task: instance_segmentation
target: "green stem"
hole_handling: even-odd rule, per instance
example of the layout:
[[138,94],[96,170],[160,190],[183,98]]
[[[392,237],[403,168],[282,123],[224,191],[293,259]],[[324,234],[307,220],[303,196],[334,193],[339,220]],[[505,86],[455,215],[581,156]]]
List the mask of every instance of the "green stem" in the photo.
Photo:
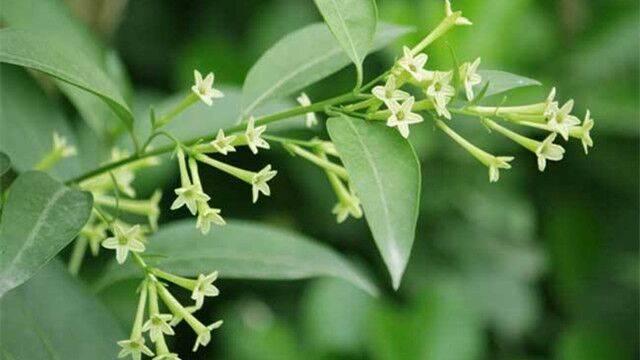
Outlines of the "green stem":
[[434,41],[443,35],[455,25],[455,21],[461,16],[461,12],[454,12],[454,13],[442,20],[438,26],[434,29],[419,43],[411,49],[411,54],[415,55],[419,53]]
[[181,113],[189,107],[194,104],[198,101],[198,97],[194,92],[190,92],[183,100],[165,115],[158,119],[154,125],[153,129],[158,129],[164,126],[173,120],[173,118]]
[[55,150],[57,151],[52,151],[49,153],[37,163],[34,167],[34,169],[43,171],[51,169],[54,165],[55,165],[63,158],[62,154],[62,150]]
[[68,266],[68,270],[73,276],[77,276],[81,267],[85,254],[88,243],[88,239],[83,236],[79,236],[75,242],[74,245]]
[[347,181],[349,180],[347,172],[345,168],[320,157],[314,154],[295,145],[290,145],[286,147],[296,154],[304,158],[323,169],[335,174],[341,178]]

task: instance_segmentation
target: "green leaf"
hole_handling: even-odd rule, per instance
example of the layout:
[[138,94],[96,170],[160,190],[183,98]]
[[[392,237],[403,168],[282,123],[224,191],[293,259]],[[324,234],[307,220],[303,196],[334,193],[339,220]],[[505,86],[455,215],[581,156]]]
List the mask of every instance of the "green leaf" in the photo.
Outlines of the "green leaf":
[[8,63],[41,71],[63,81],[78,87],[99,97],[113,110],[130,130],[133,125],[133,115],[117,87],[99,66],[95,65],[91,58],[85,54],[83,50],[75,48],[58,37],[44,32],[10,28],[0,30],[0,62]]
[[[107,309],[76,280],[71,277],[60,262],[54,261],[35,277],[25,284],[7,294],[0,303],[1,316],[0,321],[0,357],[4,359],[83,359],[110,360],[115,358],[118,350],[116,341],[125,339],[127,335],[123,332]],[[135,297],[135,292],[129,295]]]
[[10,171],[11,167],[11,161],[9,157],[4,153],[0,151],[0,179],[8,172]]
[[[307,26],[284,37],[266,52],[262,56],[250,70],[244,83],[243,90],[243,116],[247,116],[253,113],[256,108],[270,99],[283,97],[293,94],[318,81],[336,72],[349,64],[349,58],[342,50],[325,25],[321,23],[316,23]],[[379,50],[401,36],[409,32],[410,28],[381,23],[375,37],[372,51]]]
[[[19,173],[32,169],[46,155],[51,151],[54,131],[66,138],[70,145],[77,145],[73,130],[64,117],[59,107],[48,99],[45,94],[25,70],[11,65],[0,64],[0,92],[3,96],[0,96],[0,128],[0,151],[5,152],[12,160],[13,166]],[[81,170],[77,156],[63,159],[48,172],[54,176],[63,179],[77,175]]]
[[374,0],[314,0],[326,23],[333,34],[345,52],[356,66],[358,79],[356,88],[361,86],[363,75],[362,64],[371,46],[376,29],[377,17],[377,8]]
[[[163,270],[186,276],[195,276],[217,270],[222,278],[277,280],[289,280],[325,276],[341,278],[372,294],[377,292],[376,288],[367,278],[345,259],[325,246],[316,243],[300,234],[250,221],[231,221],[225,226],[214,229],[207,235],[202,235],[191,220],[173,222],[165,226],[150,238],[146,254],[167,255],[153,264]],[[104,276],[96,285],[96,289],[100,290],[120,280],[141,276],[140,270],[133,266],[120,266],[114,261]]]
[[420,166],[416,155],[411,145],[394,130],[381,124],[370,123],[343,115],[328,120],[327,127],[330,136],[338,151],[357,194],[360,198],[364,209],[364,213],[376,243],[391,276],[394,289],[398,288],[409,258],[414,239],[418,214],[421,183]]
[[31,277],[73,239],[88,220],[91,210],[92,198],[89,193],[71,189],[54,180],[44,173],[30,170],[20,175],[12,185],[0,221],[0,297],[9,290],[23,283]]
[[539,86],[542,84],[536,80],[535,80],[507,72],[495,70],[479,70],[478,72],[482,78],[482,82],[476,86],[477,91],[483,88],[488,81],[489,85],[483,97],[487,97],[504,93],[518,88],[532,86]]

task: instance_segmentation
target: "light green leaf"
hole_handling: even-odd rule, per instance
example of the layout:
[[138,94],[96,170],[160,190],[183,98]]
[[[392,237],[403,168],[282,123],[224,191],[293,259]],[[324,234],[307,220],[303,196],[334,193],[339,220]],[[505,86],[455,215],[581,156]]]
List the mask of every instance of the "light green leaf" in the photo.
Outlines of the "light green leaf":
[[479,70],[478,72],[482,78],[482,82],[475,87],[478,91],[484,87],[487,82],[489,82],[488,88],[484,96],[487,97],[504,93],[518,88],[532,86],[539,86],[542,84],[536,80],[535,80],[503,71],[493,70]]
[[398,289],[409,258],[414,239],[418,214],[421,183],[420,166],[416,155],[411,145],[394,130],[381,124],[370,123],[343,115],[329,119],[327,125],[328,132],[338,151],[357,194],[360,198],[364,209],[364,213],[376,243],[391,276],[394,289]]
[[[367,278],[345,259],[330,249],[311,240],[303,235],[259,223],[247,221],[231,221],[227,225],[213,229],[208,235],[202,235],[195,227],[194,220],[173,222],[165,226],[150,238],[146,254],[167,255],[153,264],[164,270],[186,276],[196,276],[201,273],[207,273],[217,270],[222,278],[278,280],[289,280],[325,276],[340,278],[346,280],[372,294],[377,292],[376,288]],[[140,270],[133,266],[120,266],[114,261],[102,279],[96,285],[96,289],[100,290],[120,280],[141,276]]]
[[78,87],[99,97],[113,110],[130,130],[133,125],[133,115],[117,87],[99,66],[95,65],[89,56],[81,49],[74,48],[68,43],[56,36],[50,35],[46,32],[38,32],[21,29],[8,28],[0,31],[0,62],[13,64],[41,71],[63,81]]
[[314,0],[327,25],[346,53],[356,66],[358,79],[356,88],[361,86],[363,75],[362,64],[371,46],[376,29],[377,17],[377,8],[374,0]]
[[[284,37],[266,52],[262,56],[250,70],[244,83],[243,90],[243,116],[247,116],[253,113],[257,107],[271,99],[284,97],[293,94],[318,81],[336,72],[350,63],[349,57],[342,50],[325,25],[321,23],[316,23],[307,26]],[[410,28],[381,23],[376,33],[373,46],[371,51],[379,50],[401,36],[409,32]]]
[[11,161],[9,157],[4,153],[0,151],[0,180],[11,168]]
[[[107,309],[76,280],[71,277],[60,262],[54,261],[36,276],[25,284],[7,294],[0,303],[0,357],[4,359],[81,359],[110,360],[115,358],[118,350],[116,341],[125,339],[127,335],[123,332]],[[129,295],[135,297],[135,292]]]
[[9,290],[23,283],[31,277],[74,238],[87,221],[91,211],[92,199],[91,194],[66,187],[42,172],[30,171],[20,175],[12,185],[0,221],[0,297]]

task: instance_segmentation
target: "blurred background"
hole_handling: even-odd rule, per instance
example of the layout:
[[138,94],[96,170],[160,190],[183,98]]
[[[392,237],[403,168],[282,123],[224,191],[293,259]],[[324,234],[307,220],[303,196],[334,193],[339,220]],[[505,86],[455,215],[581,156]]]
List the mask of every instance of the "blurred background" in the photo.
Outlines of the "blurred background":
[[[482,68],[504,70],[540,80],[545,86],[517,90],[506,101],[513,104],[539,101],[556,85],[561,100],[576,99],[575,113],[581,118],[588,107],[595,120],[594,147],[586,157],[578,141],[568,143],[565,159],[539,174],[534,157],[499,137],[489,136],[476,121],[454,120],[452,126],[492,152],[517,156],[513,169],[503,173],[499,184],[488,184],[486,170],[425,121],[411,135],[422,164],[423,180],[421,212],[413,253],[400,290],[393,293],[385,269],[364,221],[350,220],[338,226],[332,214],[333,194],[317,169],[277,148],[265,155],[281,171],[269,199],[253,206],[236,198],[247,189],[227,177],[209,171],[202,175],[212,188],[225,189],[214,194],[227,217],[257,219],[298,230],[332,246],[371,271],[384,293],[375,299],[336,279],[290,282],[219,281],[223,295],[207,304],[211,319],[224,318],[225,325],[207,349],[193,356],[189,350],[193,340],[189,331],[178,331],[174,346],[185,358],[212,359],[565,359],[570,360],[639,359],[639,137],[640,133],[639,84],[639,9],[637,0],[456,0],[453,5],[474,22],[474,27],[459,29],[429,48],[429,68],[447,69],[452,63],[447,43],[453,47],[462,62],[482,56]],[[182,2],[167,0],[66,0],[69,6],[103,41],[119,53],[133,102],[144,120],[149,106],[191,86],[193,69],[216,73],[216,82],[232,92],[241,87],[245,75],[258,57],[284,34],[321,19],[311,0],[227,0]],[[378,0],[380,20],[416,27],[416,32],[366,60],[366,73],[370,78],[385,70],[400,52],[402,44],[417,43],[443,17],[442,0]],[[351,90],[355,76],[351,67],[308,89],[311,99],[327,98]],[[131,296],[135,283],[102,295],[104,300],[127,328],[135,299]],[[164,167],[137,182],[141,193],[153,191],[150,184],[163,186],[167,195],[175,185],[171,169]],[[100,260],[86,264],[86,272],[99,271]],[[253,157],[238,153],[233,161],[251,163]],[[160,219],[165,223],[185,214],[173,212]],[[80,121],[74,123],[80,133],[88,131]]]

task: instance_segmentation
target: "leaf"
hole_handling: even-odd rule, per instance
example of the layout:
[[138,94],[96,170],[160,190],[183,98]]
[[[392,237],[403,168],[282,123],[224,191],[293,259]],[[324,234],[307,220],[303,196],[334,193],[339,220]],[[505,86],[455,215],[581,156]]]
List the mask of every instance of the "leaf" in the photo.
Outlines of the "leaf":
[[[67,139],[70,145],[77,145],[73,130],[64,117],[60,108],[50,101],[34,80],[30,78],[25,70],[11,65],[0,64],[0,95],[0,114],[0,130],[0,151],[5,152],[12,160],[14,168],[20,173],[32,169],[46,155],[50,152],[53,146],[53,133],[56,132]],[[48,172],[54,176],[63,179],[77,175],[81,170],[77,156],[63,159]]]
[[[121,330],[109,311],[76,280],[71,277],[60,262],[54,261],[35,277],[25,284],[7,294],[0,303],[0,308],[3,315],[0,319],[0,348],[3,359],[82,359],[109,360],[114,359],[118,349],[116,341],[126,339],[126,334]],[[135,297],[135,292],[129,295]]]
[[0,297],[9,290],[23,283],[31,277],[73,239],[88,220],[92,204],[92,198],[89,193],[71,189],[54,180],[44,173],[30,170],[20,175],[12,185],[1,217],[0,226]]
[[482,82],[476,86],[477,91],[483,88],[488,81],[489,83],[486,93],[483,95],[486,97],[504,93],[518,88],[532,86],[539,86],[542,84],[536,80],[535,80],[510,73],[496,70],[479,70],[478,72],[482,78]]
[[4,153],[0,151],[0,179],[7,173],[10,171],[11,167],[11,161],[9,157]]
[[359,88],[362,82],[363,75],[362,64],[371,46],[376,29],[377,17],[377,8],[374,0],[314,0],[326,23],[333,34],[346,53],[356,66],[358,79],[356,88]]
[[130,130],[133,125],[133,116],[128,106],[116,86],[100,67],[96,66],[91,60],[90,56],[86,55],[82,49],[74,48],[56,36],[50,35],[45,32],[37,32],[20,29],[9,28],[0,30],[0,62],[8,63],[41,71],[98,96],[113,110]]
[[[243,116],[247,116],[253,113],[256,108],[270,99],[283,97],[293,94],[318,81],[336,72],[350,63],[349,57],[342,50],[325,25],[321,23],[315,23],[289,34],[284,37],[266,52],[262,56],[250,70],[244,83],[243,90]],[[372,51],[379,50],[401,36],[409,32],[409,28],[388,24],[381,23],[375,36]]]
[[[325,276],[341,278],[372,294],[378,293],[376,287],[352,265],[348,261],[325,246],[315,243],[303,235],[254,222],[236,220],[213,230],[207,235],[202,235],[195,227],[194,221],[176,221],[165,226],[150,238],[146,254],[168,255],[154,264],[163,270],[186,276],[195,276],[217,270],[223,278],[243,279],[288,280]],[[142,275],[140,270],[132,266],[119,266],[114,260],[104,277],[97,282],[96,287],[98,291],[118,281]]]
[[360,198],[364,209],[364,213],[376,243],[391,276],[393,287],[398,289],[410,255],[415,233],[418,214],[421,183],[420,166],[416,155],[411,145],[394,130],[381,124],[369,123],[343,115],[328,120],[327,127],[330,136],[338,151],[357,194]]

